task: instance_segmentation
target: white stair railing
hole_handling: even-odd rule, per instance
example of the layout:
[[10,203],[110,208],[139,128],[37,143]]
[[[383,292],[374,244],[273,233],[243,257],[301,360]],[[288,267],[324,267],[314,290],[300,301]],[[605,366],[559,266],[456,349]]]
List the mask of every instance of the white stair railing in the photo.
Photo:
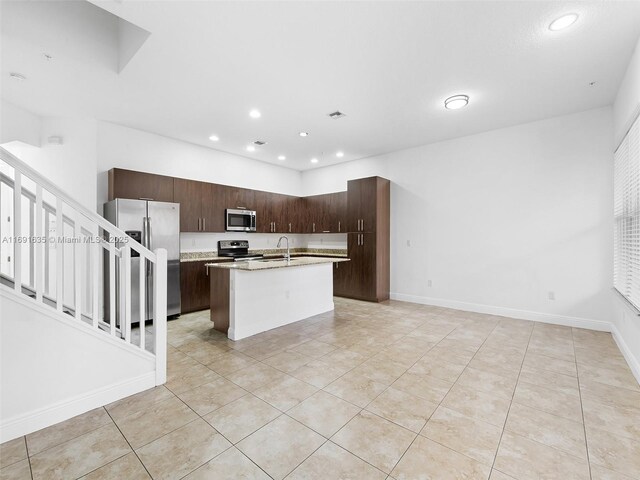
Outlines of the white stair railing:
[[[46,178],[0,146],[0,245],[2,249],[0,264],[0,288],[13,290],[16,295],[65,314],[79,325],[98,331],[138,348],[143,354],[155,357],[157,385],[166,382],[166,368],[167,252],[163,249],[150,251],[103,218],[80,204]],[[153,318],[147,322],[145,287],[147,266],[153,270],[152,305]],[[139,282],[139,310],[135,316],[141,321],[132,329],[132,282]],[[140,258],[136,274],[132,268],[132,257]]]

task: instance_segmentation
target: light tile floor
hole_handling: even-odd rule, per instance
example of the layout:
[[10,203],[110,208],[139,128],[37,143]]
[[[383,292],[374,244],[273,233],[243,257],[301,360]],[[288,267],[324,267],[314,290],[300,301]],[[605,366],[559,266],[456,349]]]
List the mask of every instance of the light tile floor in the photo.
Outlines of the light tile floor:
[[236,342],[212,330],[207,311],[186,315],[169,323],[168,383],[2,445],[0,479],[254,479],[349,479],[353,480],[486,479],[496,480],[561,479],[618,480],[640,478],[640,389],[610,334],[399,302],[372,304],[336,298],[336,311]]

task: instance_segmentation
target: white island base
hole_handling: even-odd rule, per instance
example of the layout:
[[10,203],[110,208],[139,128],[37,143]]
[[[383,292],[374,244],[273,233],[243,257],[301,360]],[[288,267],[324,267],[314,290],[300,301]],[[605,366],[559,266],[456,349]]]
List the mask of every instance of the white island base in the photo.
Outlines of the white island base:
[[211,287],[211,319],[216,330],[225,331],[231,340],[238,340],[319,314],[333,310],[333,260],[320,263],[295,262],[303,259],[292,259],[290,264],[285,265],[255,265],[259,268],[247,268],[225,264],[208,265]]

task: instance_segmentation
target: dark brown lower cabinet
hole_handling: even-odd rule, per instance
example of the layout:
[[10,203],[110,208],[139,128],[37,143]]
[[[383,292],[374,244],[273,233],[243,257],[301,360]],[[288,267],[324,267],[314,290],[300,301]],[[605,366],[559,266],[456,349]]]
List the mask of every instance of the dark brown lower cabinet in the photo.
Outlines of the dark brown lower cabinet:
[[381,233],[348,233],[348,255],[350,262],[340,263],[338,268],[334,268],[334,295],[363,300],[379,302],[389,299],[389,272],[388,249],[384,249],[385,238],[381,238]]
[[209,261],[194,261],[190,262],[181,262],[181,314],[208,309],[209,307],[209,279],[206,273],[205,263],[212,263]]
[[333,264],[333,288],[334,296],[347,296],[346,279],[348,275],[348,271],[351,262],[337,262]]

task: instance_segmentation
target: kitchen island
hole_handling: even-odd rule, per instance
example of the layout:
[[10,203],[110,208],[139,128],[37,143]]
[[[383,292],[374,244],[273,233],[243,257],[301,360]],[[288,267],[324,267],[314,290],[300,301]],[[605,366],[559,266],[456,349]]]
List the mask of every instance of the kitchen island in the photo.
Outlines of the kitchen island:
[[226,333],[231,340],[238,340],[322,313],[333,310],[333,263],[350,261],[346,258],[306,257],[299,257],[288,260],[279,258],[267,258],[259,260],[228,263],[214,263],[206,264],[210,281],[210,297],[211,319],[216,330]]

